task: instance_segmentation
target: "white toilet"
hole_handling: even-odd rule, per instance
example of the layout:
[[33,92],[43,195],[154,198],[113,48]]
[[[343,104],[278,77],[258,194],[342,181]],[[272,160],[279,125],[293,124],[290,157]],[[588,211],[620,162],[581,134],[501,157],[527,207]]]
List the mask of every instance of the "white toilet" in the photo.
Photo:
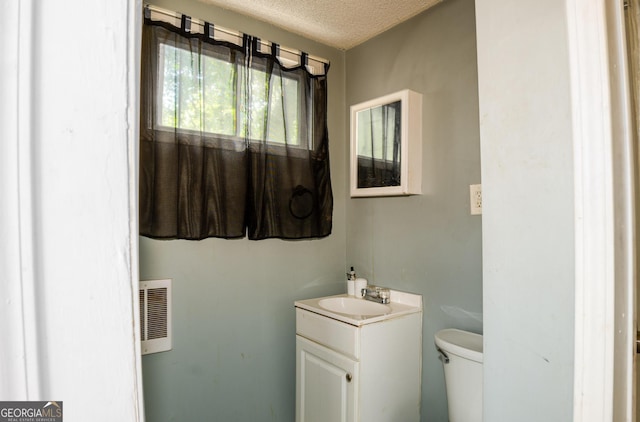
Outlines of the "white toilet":
[[482,335],[455,329],[444,329],[435,334],[435,343],[443,361],[448,404],[449,422],[482,422],[483,342]]

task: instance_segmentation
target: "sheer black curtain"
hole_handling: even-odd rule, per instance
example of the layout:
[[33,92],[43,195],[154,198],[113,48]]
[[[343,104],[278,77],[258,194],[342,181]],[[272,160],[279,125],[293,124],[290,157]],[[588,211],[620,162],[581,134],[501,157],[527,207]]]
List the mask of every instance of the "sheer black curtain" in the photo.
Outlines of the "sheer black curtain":
[[288,69],[280,63],[278,45],[272,44],[270,51],[261,51],[259,40],[245,35],[240,45],[226,41],[215,40],[210,33],[213,27],[206,24],[203,35],[147,18],[143,27],[140,158],[140,233],[146,237],[172,239],[235,238],[247,236],[251,239],[279,238],[290,239],[318,238],[331,233],[333,202],[329,168],[328,138],[326,121],[327,103],[326,69],[322,75],[311,74],[306,66],[307,56],[303,52],[300,65]]

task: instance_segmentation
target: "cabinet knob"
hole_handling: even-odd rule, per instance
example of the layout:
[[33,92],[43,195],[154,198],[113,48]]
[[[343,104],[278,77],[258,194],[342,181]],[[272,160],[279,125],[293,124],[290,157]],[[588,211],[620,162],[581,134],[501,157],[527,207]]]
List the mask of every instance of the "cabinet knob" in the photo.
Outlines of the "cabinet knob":
[[352,380],[352,375],[349,373],[347,373],[346,376],[346,380],[347,382],[351,382]]

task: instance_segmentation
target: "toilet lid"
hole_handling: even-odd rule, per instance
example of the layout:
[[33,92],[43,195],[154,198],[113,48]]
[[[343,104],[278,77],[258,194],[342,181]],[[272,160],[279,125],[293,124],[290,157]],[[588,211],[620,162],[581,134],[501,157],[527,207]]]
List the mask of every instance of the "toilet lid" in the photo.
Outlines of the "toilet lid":
[[444,329],[435,334],[435,344],[444,351],[449,353],[455,355],[481,363],[483,362],[483,339],[482,335],[456,329]]

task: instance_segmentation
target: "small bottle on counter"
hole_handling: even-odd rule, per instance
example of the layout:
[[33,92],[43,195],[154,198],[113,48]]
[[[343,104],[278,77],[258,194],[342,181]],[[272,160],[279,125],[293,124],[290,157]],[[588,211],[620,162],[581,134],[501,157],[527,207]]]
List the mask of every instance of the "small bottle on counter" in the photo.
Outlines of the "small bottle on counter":
[[351,269],[347,274],[347,294],[351,296],[355,296],[355,284],[356,274],[353,266]]

